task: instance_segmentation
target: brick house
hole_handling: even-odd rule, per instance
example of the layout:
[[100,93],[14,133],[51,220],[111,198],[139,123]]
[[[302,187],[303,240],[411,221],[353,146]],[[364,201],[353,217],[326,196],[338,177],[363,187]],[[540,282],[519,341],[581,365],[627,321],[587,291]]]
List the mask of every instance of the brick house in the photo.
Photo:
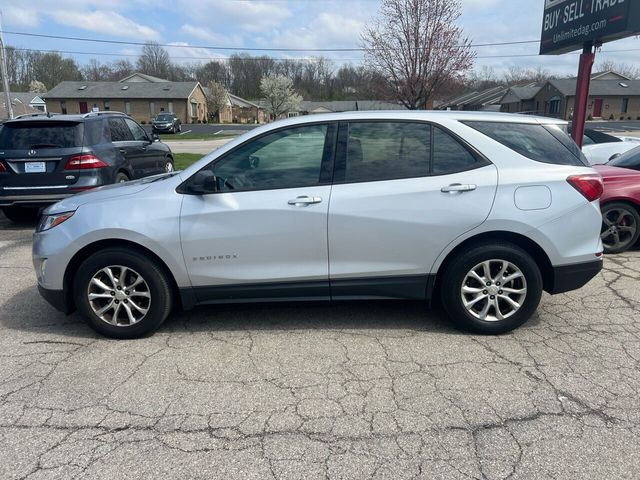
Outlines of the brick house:
[[[211,121],[222,123],[255,124],[262,124],[268,122],[268,115],[264,108],[254,103],[227,92],[227,101],[225,106],[218,112],[210,112],[210,117]],[[208,88],[204,87],[205,95],[208,95]]]
[[117,82],[64,81],[42,96],[46,103],[47,110],[53,113],[73,114],[86,113],[96,108],[102,111],[112,110],[126,113],[140,123],[147,123],[160,112],[171,112],[176,114],[183,123],[198,123],[208,118],[204,88],[197,81],[173,82],[144,74],[136,73]]
[[[513,113],[531,113],[568,120],[572,118],[575,102],[575,95],[577,83],[577,78],[568,78],[564,79],[551,79],[540,85],[531,85],[524,87],[511,87],[501,101],[501,111]],[[631,80],[627,77],[615,72],[600,72],[592,75],[587,108],[587,115],[597,119],[640,119],[640,80]]]

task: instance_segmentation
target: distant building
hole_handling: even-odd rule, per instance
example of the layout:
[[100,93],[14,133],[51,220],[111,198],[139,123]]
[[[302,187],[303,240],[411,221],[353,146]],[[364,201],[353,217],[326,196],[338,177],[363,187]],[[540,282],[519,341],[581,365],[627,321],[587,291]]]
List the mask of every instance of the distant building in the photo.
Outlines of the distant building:
[[[217,113],[210,112],[210,121],[222,123],[255,124],[261,124],[268,122],[268,115],[264,108],[255,103],[249,101],[228,92],[226,105]],[[205,92],[208,96],[208,88],[204,87]]]
[[46,103],[47,110],[53,113],[74,114],[87,113],[96,108],[102,111],[110,110],[124,112],[139,122],[147,123],[159,113],[168,112],[176,114],[183,123],[198,123],[208,118],[204,89],[198,81],[175,82],[139,73],[135,73],[117,82],[64,81],[42,96]]
[[451,110],[458,111],[462,110],[469,111],[500,111],[500,101],[507,91],[507,87],[501,86],[497,86],[485,90],[468,92],[446,100],[436,103],[435,108],[439,110]]
[[[39,94],[31,92],[10,92],[10,100],[14,116],[42,112],[46,112],[46,104]],[[4,120],[9,117],[8,110],[6,107],[4,92],[0,92],[0,119]]]
[[[334,113],[352,111],[373,111],[396,110],[406,110],[406,108],[401,104],[375,100],[348,100],[343,101],[302,101],[298,109],[288,112],[284,117],[294,117],[302,115],[330,113]],[[267,103],[262,99],[259,103],[263,108],[267,109]]]
[[[511,87],[501,100],[501,111],[512,113],[527,113],[553,117],[568,120],[572,118],[575,104],[575,96],[577,84],[577,78],[551,79],[541,84],[533,84],[522,87]],[[587,115],[595,119],[640,119],[640,80],[632,80],[625,76],[615,72],[599,72],[593,74],[590,86],[589,98],[587,106]]]

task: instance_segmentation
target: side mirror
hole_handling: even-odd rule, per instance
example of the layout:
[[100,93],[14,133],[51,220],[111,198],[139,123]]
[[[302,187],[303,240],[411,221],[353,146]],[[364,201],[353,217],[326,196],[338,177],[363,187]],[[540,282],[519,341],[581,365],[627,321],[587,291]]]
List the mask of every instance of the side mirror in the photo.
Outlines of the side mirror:
[[152,142],[157,142],[161,139],[160,138],[158,134],[154,132],[153,134],[152,132]]
[[191,183],[189,187],[189,192],[198,195],[202,195],[214,193],[218,191],[218,181],[216,176],[209,170],[201,170],[195,174]]

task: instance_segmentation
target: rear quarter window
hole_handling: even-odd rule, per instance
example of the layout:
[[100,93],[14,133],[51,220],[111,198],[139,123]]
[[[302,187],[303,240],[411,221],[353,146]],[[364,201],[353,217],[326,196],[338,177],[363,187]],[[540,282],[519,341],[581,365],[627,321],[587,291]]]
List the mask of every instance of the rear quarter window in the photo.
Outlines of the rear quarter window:
[[504,122],[488,122],[472,121],[463,123],[480,132],[516,152],[532,160],[544,163],[561,165],[588,166],[588,162],[580,150],[570,137],[557,125],[523,124]]
[[5,123],[0,130],[0,149],[5,149],[26,150],[34,148],[66,148],[81,147],[83,143],[82,125],[80,123],[66,122],[29,121],[25,122]]

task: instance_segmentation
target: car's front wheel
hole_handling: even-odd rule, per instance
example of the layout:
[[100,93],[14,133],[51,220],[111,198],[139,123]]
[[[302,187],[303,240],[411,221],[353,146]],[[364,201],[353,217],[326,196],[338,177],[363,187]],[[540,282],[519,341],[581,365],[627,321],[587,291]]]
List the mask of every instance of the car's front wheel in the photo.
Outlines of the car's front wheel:
[[509,332],[526,322],[536,310],[540,302],[543,286],[542,278],[539,267],[530,255],[518,246],[508,243],[478,245],[462,253],[448,264],[440,283],[440,290],[443,307],[454,324],[461,329],[483,334],[499,334]]
[[623,252],[629,249],[637,242],[640,235],[640,215],[634,207],[628,204],[621,202],[615,202],[604,205],[601,210],[602,219],[601,237],[605,253],[614,254]]
[[2,210],[4,214],[7,218],[13,222],[18,223],[35,222],[39,217],[39,208],[34,208],[18,206],[11,206],[9,207],[3,207]]
[[101,334],[112,338],[123,339],[139,338],[152,332],[160,326],[170,313],[172,302],[170,282],[162,268],[152,259],[136,251],[123,248],[113,248],[100,251],[87,258],[80,266],[74,278],[74,298],[77,309],[86,317],[91,327]]

